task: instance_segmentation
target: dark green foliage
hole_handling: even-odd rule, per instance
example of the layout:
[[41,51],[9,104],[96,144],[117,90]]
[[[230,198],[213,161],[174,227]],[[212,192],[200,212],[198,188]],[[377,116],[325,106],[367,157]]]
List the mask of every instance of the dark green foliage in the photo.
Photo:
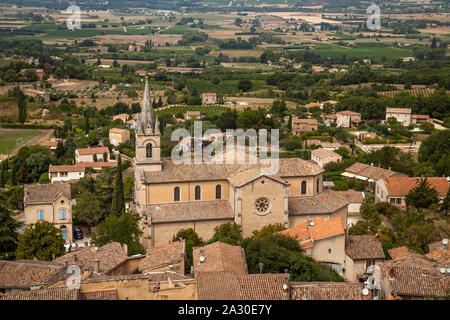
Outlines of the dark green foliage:
[[9,209],[6,204],[6,197],[4,194],[0,194],[0,260],[6,258],[13,258],[17,246],[18,236],[17,229],[23,224],[12,217],[12,213]]
[[410,190],[406,196],[405,201],[408,206],[412,206],[416,208],[429,208],[433,204],[437,204],[439,201],[438,193],[436,189],[430,185],[426,177],[420,180],[419,184]]
[[110,242],[118,242],[122,244],[127,244],[128,248],[128,254],[131,255],[144,253],[145,251],[139,241],[139,238],[142,233],[139,227],[140,216],[137,214],[129,212],[124,212],[119,216],[111,215],[98,225],[95,232],[92,235],[91,242],[97,246],[103,246]]
[[55,257],[59,257],[65,253],[64,243],[65,242],[59,230],[52,223],[45,221],[41,221],[27,226],[23,235],[19,236],[16,252],[16,259],[24,259],[31,260],[35,258],[39,260],[50,261]]
[[210,244],[219,241],[232,245],[240,245],[243,239],[240,228],[236,223],[227,223],[214,227],[214,234],[212,238],[206,243]]
[[183,230],[184,229],[181,230],[173,237],[172,242],[178,241],[181,239],[185,239],[186,243],[185,246],[186,250],[185,273],[188,274],[191,272],[191,268],[193,265],[193,247],[202,246],[204,243],[203,239],[199,237],[197,233],[191,228],[190,228]]
[[113,197],[112,201],[111,210],[111,215],[120,216],[125,210],[125,205],[123,185],[122,172],[122,167],[121,156],[119,155],[115,180]]

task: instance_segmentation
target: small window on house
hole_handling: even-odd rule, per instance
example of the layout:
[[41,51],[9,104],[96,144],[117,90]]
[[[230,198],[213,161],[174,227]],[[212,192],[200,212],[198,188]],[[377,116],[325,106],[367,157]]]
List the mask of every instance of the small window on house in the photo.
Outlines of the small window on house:
[[307,182],[305,181],[304,180],[301,184],[301,194],[306,194],[307,192]]
[[318,194],[320,187],[320,181],[318,177],[317,182],[316,191]]
[[151,158],[152,156],[152,144],[150,143],[149,142],[146,146],[146,156],[147,158]]
[[44,215],[43,210],[38,210],[38,220],[40,221],[44,220]]
[[216,185],[216,199],[221,199],[221,185],[219,184],[220,185]]
[[201,188],[200,186],[196,186],[195,189],[195,200],[201,200]]
[[66,209],[60,209],[60,219],[62,220],[66,219]]
[[180,201],[180,189],[179,187],[175,187],[174,190],[174,201]]
[[332,249],[329,248],[328,251],[329,255],[330,254],[332,253]]
[[391,204],[395,204],[395,198],[390,198],[390,202]]
[[397,198],[396,200],[396,204],[401,204],[401,198]]

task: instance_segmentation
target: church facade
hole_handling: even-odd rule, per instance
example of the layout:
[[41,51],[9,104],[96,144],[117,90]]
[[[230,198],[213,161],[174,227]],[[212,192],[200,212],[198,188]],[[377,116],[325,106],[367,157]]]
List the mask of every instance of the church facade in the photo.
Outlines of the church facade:
[[278,223],[282,224],[287,228],[319,216],[328,219],[342,215],[346,220],[348,202],[332,192],[323,190],[322,179],[323,169],[311,162],[296,158],[286,159],[279,159],[279,170],[277,175],[267,175],[262,173],[260,164],[175,164],[169,159],[160,159],[161,141],[158,120],[152,107],[148,80],[146,80],[145,90],[141,110],[136,129],[136,156],[134,160],[134,171],[135,181],[134,198],[135,210],[141,215],[142,243],[146,248],[170,242],[175,234],[182,229],[192,228],[206,241],[212,237],[215,227],[223,223],[234,222],[240,225],[243,237],[251,236],[254,230],[259,230],[266,225]]

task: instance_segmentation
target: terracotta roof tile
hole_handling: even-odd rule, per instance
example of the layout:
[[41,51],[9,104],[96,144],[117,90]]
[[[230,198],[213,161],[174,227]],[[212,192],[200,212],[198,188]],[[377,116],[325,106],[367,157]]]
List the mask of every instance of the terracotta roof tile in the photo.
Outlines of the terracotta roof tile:
[[394,259],[400,258],[411,254],[406,246],[400,246],[402,247],[393,248],[388,250],[388,252],[391,258]]
[[197,286],[198,300],[289,300],[288,290],[283,289],[284,284],[289,285],[289,274],[248,274],[244,275],[226,271],[218,272],[197,272],[195,278]]
[[346,236],[346,246],[345,250],[347,255],[354,260],[361,259],[384,259],[385,255],[380,242],[378,241],[377,236],[365,235],[355,235],[351,236]]
[[289,215],[302,215],[321,214],[332,213],[348,205],[347,201],[341,198],[336,196],[333,191],[321,193],[315,196],[309,196],[289,197],[288,199]]
[[73,165],[50,165],[48,172],[50,173],[65,172],[84,172],[85,170],[83,166]]
[[411,109],[409,108],[386,108],[386,113],[400,113],[411,114]]
[[361,114],[359,113],[347,110],[343,111],[336,112],[336,114],[344,115],[349,116],[361,116]]
[[[281,231],[280,234],[286,235],[294,238],[299,241],[302,247],[309,247],[309,243],[312,242],[312,245],[316,241],[333,237],[345,234],[345,230],[344,226],[343,217],[339,216],[325,221],[322,217],[310,220],[315,224],[312,225],[308,222],[302,222],[298,223],[295,227]],[[305,241],[306,239],[305,246],[302,245],[302,241]]]
[[86,270],[90,270],[91,271],[95,269],[95,259],[99,259],[99,272],[103,273],[107,273],[128,259],[128,257],[120,243],[112,242],[98,248],[90,247],[68,253],[56,259],[57,263],[63,264],[67,259],[69,264],[75,264]]
[[70,183],[60,182],[56,182],[58,183],[44,184],[25,185],[24,190],[24,204],[26,205],[32,203],[48,203],[53,202],[61,195],[63,195],[69,199],[71,199],[71,188]]
[[[170,160],[165,160],[161,163],[163,168],[161,171],[145,172],[144,175],[147,183],[153,183],[197,181],[210,181],[225,180],[235,172],[247,168],[254,168],[263,165],[259,164],[254,165],[244,164],[181,164],[177,165]],[[279,160],[280,167],[277,176],[281,177],[306,176],[315,175],[325,171],[317,165],[302,159],[296,158],[283,158]]]
[[159,268],[166,266],[167,267],[172,264],[179,263],[184,260],[185,250],[185,241],[184,239],[181,241],[177,241],[149,248],[146,253],[145,258],[141,259],[139,263],[139,269],[143,272],[147,272]]
[[344,171],[347,172],[375,180],[375,181],[383,178],[394,177],[407,177],[407,175],[389,170],[357,162],[352,165]]
[[109,149],[106,147],[97,147],[93,148],[82,148],[76,149],[76,152],[80,155],[90,155],[97,154],[110,153]]
[[350,203],[362,203],[365,197],[364,192],[352,190],[349,190],[345,191],[335,191],[335,194],[336,196],[344,199]]
[[368,295],[363,294],[364,285],[359,283],[337,282],[291,282],[291,299],[294,300],[371,300],[372,298],[370,291]]
[[[421,179],[420,177],[391,177],[389,178],[384,178],[384,183],[387,189],[388,194],[392,196],[405,196],[413,188],[420,183]],[[450,186],[450,183],[448,182],[446,177],[428,177],[427,180],[432,188],[433,186],[441,197],[445,197],[447,193]]]
[[[193,248],[193,264],[195,272],[206,271],[231,271],[238,274],[247,274],[247,264],[244,249],[239,246],[233,246],[219,241],[206,246]],[[200,256],[204,256],[204,261],[200,262]]]
[[8,288],[29,289],[34,285],[49,285],[59,280],[65,276],[64,267],[56,263],[43,261],[25,260],[18,260],[16,261],[6,261],[2,264],[0,264],[0,288]]
[[80,295],[78,289],[59,288],[57,289],[47,289],[27,291],[8,293],[1,296],[1,300],[79,300]]
[[319,148],[312,151],[311,150],[311,154],[322,159],[328,157],[335,157],[337,161],[338,160],[343,158],[338,154],[330,150],[322,148]]

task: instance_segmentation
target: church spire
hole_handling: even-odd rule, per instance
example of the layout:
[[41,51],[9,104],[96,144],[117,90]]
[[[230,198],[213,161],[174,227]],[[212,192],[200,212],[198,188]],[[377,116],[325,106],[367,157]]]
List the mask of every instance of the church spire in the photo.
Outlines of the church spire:
[[152,104],[149,86],[148,80],[148,76],[146,76],[146,80],[144,93],[143,98],[141,105],[141,113],[139,119],[139,126],[138,131],[142,133],[159,133],[159,129],[157,126],[157,118],[154,112]]

